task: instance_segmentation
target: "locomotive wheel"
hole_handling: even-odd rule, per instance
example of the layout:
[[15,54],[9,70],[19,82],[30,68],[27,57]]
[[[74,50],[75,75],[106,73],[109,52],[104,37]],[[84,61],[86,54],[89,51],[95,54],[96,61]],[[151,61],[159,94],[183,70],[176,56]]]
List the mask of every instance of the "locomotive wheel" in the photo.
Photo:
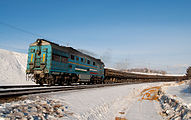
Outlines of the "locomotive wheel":
[[54,78],[51,74],[47,79],[47,83],[49,86],[54,85]]
[[59,78],[59,85],[63,86],[65,84],[65,80],[63,76],[60,80]]
[[44,80],[42,79],[40,79],[39,82],[40,86],[44,86],[43,85]]
[[71,79],[67,79],[66,82],[67,85],[71,85]]
[[64,85],[64,81],[61,80],[60,84],[59,85],[63,86]]
[[51,82],[51,85],[55,85],[55,80],[54,78]]

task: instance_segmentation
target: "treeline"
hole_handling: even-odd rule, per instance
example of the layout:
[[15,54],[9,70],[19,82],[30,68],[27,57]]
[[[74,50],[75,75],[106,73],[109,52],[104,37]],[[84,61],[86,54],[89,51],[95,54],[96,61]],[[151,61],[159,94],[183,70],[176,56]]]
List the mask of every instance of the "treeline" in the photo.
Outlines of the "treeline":
[[146,68],[132,68],[134,69],[129,69],[124,71],[131,72],[136,72],[149,73],[154,73],[163,74],[167,74],[167,72],[162,70],[154,70]]

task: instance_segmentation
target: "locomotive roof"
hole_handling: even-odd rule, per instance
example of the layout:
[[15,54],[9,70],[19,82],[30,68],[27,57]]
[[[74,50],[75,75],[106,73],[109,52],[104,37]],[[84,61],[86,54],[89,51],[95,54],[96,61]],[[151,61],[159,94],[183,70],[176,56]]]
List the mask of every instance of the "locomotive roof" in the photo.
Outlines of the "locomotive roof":
[[52,45],[53,47],[63,51],[71,53],[75,55],[78,55],[80,58],[80,56],[84,56],[90,59],[96,60],[95,61],[100,63],[103,64],[105,64],[100,60],[102,59],[98,59],[88,55],[77,50],[71,47],[61,46],[60,45],[50,41],[43,39],[37,39],[37,41],[31,44],[30,46],[36,46],[38,44],[38,40],[40,40],[41,41],[41,45]]

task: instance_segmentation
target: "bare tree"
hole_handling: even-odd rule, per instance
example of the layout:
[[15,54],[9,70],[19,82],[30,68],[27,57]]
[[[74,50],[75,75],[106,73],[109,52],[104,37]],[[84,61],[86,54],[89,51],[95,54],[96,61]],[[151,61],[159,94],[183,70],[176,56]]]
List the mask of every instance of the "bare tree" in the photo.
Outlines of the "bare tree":
[[127,59],[124,60],[120,62],[115,63],[115,67],[114,65],[115,68],[120,70],[125,71],[128,69],[129,65],[129,63]]

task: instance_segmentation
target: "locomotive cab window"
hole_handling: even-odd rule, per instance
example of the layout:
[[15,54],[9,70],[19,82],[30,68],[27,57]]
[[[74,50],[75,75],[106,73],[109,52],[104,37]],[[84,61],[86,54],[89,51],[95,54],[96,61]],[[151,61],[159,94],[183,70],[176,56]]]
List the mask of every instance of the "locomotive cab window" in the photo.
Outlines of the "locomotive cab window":
[[47,52],[47,48],[45,48],[44,47],[43,52]]
[[87,64],[90,64],[90,60],[87,60]]
[[61,60],[62,63],[67,63],[68,59],[67,57],[63,57],[62,55]]
[[52,60],[58,62],[60,62],[60,56],[58,55],[54,55],[53,53],[52,58]]
[[71,55],[71,59],[74,60],[74,55]]
[[72,65],[69,65],[69,68],[72,69]]
[[81,58],[81,62],[83,62],[83,58]]
[[94,67],[96,64],[94,61],[93,63]]
[[31,49],[31,52],[34,53],[35,51],[35,49]]

